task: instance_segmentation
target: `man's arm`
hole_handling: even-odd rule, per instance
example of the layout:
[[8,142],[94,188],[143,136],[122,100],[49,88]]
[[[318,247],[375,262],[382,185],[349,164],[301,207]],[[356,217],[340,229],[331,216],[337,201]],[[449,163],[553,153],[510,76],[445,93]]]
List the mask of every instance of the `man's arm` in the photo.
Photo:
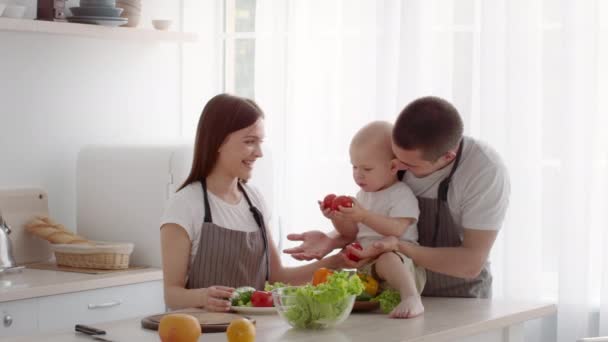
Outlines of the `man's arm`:
[[478,276],[487,260],[490,251],[499,231],[493,230],[483,230],[469,229],[465,228],[464,232],[462,245],[458,247],[425,247],[405,242],[399,242],[398,246],[398,250],[411,258],[416,264],[434,272],[461,278],[466,278],[470,279]]

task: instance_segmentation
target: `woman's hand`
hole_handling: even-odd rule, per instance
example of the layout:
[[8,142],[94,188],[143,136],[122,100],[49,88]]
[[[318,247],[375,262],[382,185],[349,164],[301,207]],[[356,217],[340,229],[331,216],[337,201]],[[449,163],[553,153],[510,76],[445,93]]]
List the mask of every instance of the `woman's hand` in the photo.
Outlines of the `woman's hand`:
[[204,308],[209,311],[225,312],[230,310],[231,304],[230,298],[234,290],[234,288],[222,286],[211,286],[206,288],[204,294]]
[[291,234],[287,235],[287,239],[291,241],[302,241],[301,245],[283,250],[284,253],[291,254],[294,259],[309,261],[315,259],[321,259],[333,250],[333,239],[326,234],[320,231],[310,231],[300,234]]

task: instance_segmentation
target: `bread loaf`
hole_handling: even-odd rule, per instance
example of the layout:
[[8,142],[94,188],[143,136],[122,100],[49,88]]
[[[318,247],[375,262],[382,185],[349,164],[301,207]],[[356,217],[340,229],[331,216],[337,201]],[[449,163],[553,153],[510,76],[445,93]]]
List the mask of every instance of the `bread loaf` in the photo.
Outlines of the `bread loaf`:
[[36,236],[46,240],[54,244],[84,244],[93,245],[93,243],[82,237],[75,234],[67,229],[62,225],[55,222],[47,217],[38,217],[25,225],[26,231]]

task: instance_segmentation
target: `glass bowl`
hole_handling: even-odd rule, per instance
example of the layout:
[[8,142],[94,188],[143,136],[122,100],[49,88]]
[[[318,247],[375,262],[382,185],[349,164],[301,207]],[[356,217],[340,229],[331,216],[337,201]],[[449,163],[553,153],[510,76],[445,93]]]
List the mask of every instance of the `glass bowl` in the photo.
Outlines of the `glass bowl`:
[[334,327],[346,320],[352,311],[356,296],[352,295],[346,297],[338,300],[331,298],[322,298],[309,291],[298,291],[299,287],[293,286],[278,288],[272,291],[273,300],[280,317],[293,327],[304,329],[322,329]]

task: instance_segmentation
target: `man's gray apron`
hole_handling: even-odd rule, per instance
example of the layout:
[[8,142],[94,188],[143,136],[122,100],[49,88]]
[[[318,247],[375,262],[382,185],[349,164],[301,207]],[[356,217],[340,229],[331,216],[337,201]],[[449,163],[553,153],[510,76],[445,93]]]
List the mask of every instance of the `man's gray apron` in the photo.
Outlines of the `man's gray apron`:
[[[451,172],[439,185],[437,199],[418,197],[420,212],[418,224],[419,236],[419,245],[429,247],[457,247],[462,245],[463,227],[454,222],[447,201],[447,195],[451,179],[459,165],[463,147],[462,139]],[[486,262],[479,276],[473,279],[466,279],[449,276],[427,270],[427,281],[422,296],[454,297],[466,297],[487,298],[491,297],[492,279],[488,262]]]
[[238,187],[246,200],[260,231],[250,232],[239,231],[218,226],[212,222],[212,217],[208,199],[205,181],[202,181],[205,211],[205,215],[197,252],[188,273],[186,288],[190,289],[197,288],[204,288],[216,285],[233,287],[252,286],[261,291],[269,277],[269,264],[266,229],[262,213],[252,204],[245,190],[239,182]]

